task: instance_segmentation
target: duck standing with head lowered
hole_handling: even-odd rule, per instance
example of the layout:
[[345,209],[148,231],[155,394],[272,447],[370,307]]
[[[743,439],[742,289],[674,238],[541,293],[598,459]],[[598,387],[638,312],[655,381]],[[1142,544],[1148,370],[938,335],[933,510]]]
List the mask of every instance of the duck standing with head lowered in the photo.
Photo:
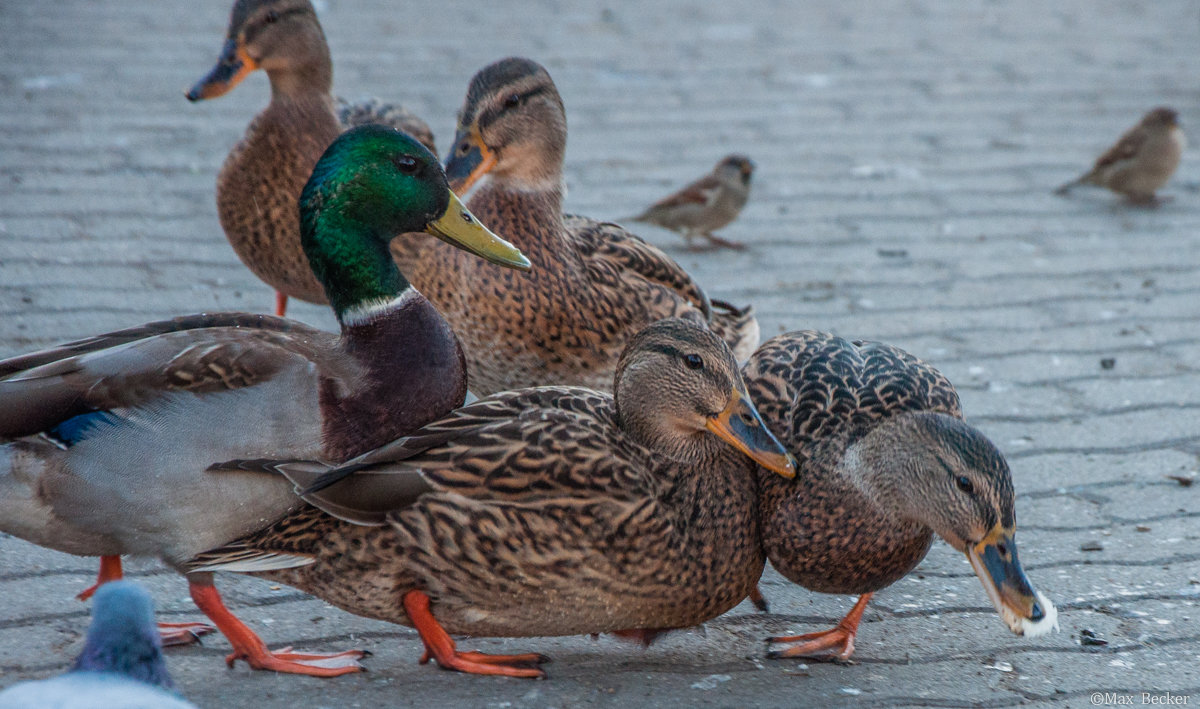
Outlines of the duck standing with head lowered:
[[[318,162],[300,200],[302,245],[342,327],[339,337],[284,319],[235,313],[194,316],[147,325],[0,362],[0,530],[44,546],[79,555],[143,555],[159,557],[176,568],[196,554],[265,527],[298,506],[289,484],[261,476],[213,476],[205,471],[211,463],[235,457],[292,456],[344,461],[437,418],[462,403],[466,390],[465,365],[457,338],[431,304],[409,285],[391,258],[388,245],[395,234],[423,230],[502,265],[529,268],[520,252],[479,225],[449,189],[436,157],[411,137],[380,126],[364,126],[339,136]],[[229,660],[246,659],[253,667],[319,675],[354,671],[355,651],[336,658],[271,651],[224,607],[209,574],[189,574],[191,596],[234,645]]]
[[739,361],[746,359],[758,342],[758,324],[750,311],[711,303],[699,285],[669,256],[616,225],[562,214],[564,160],[567,132],[563,102],[546,69],[531,60],[511,57],[485,67],[472,78],[459,118],[458,135],[445,167],[452,186],[461,195],[486,174],[487,180],[471,195],[468,205],[493,231],[518,245],[534,264],[533,273],[515,278],[499,269],[473,263],[427,239],[399,240],[392,247],[398,263],[452,324],[464,344],[472,391],[481,395],[514,388],[551,384],[581,385],[604,390],[611,387],[618,357],[631,337],[650,322],[677,315],[707,325],[730,345]]
[[770,639],[775,644],[797,643],[771,651],[771,657],[792,657],[828,652],[845,661],[853,654],[858,625],[871,595],[907,575],[925,556],[935,533],[967,556],[997,611],[1013,633],[1037,635],[1057,626],[1054,604],[1032,588],[1018,560],[1011,472],[1002,455],[984,435],[962,421],[957,392],[937,370],[897,348],[874,342],[851,342],[826,333],[803,331],[780,335],[763,344],[743,369],[748,389],[764,419],[798,461],[799,473],[795,481],[782,481],[762,470],[759,475],[763,543],[772,565],[791,581],[818,592],[861,595],[857,603],[836,628],[828,631]]
[[301,242],[297,205],[300,194],[317,160],[337,135],[347,128],[370,123],[385,124],[412,135],[434,152],[433,136],[425,123],[403,108],[369,101],[337,106],[332,95],[332,64],[328,45],[310,0],[238,0],[233,6],[225,45],[214,69],[187,92],[187,99],[197,101],[218,97],[230,91],[255,69],[265,70],[271,85],[271,102],[250,124],[242,140],[233,147],[218,176],[216,195],[220,223],[237,255],[253,273],[277,291],[276,315],[283,316],[289,296],[313,303],[326,303],[324,288],[307,264]]
[[729,348],[709,330],[685,320],[669,319],[652,324],[632,338],[618,364],[613,395],[579,387],[540,387],[500,393],[462,408],[412,434],[348,462],[338,470],[319,463],[251,460],[226,463],[233,476],[248,470],[284,474],[323,512],[308,508],[267,529],[195,559],[191,568],[264,572],[354,613],[416,627],[430,657],[444,668],[483,674],[541,677],[541,655],[496,656],[458,651],[447,633],[519,637],[680,628],[712,618],[742,601],[761,575],[763,558],[758,536],[753,460],[782,475],[794,475],[793,462],[754,411]]

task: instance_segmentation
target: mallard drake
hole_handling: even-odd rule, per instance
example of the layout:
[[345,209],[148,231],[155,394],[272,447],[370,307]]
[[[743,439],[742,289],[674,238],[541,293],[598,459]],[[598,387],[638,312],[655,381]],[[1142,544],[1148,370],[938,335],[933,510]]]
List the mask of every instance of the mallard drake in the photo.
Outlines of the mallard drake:
[[772,651],[770,657],[792,657],[830,651],[843,661],[852,656],[857,627],[871,595],[907,575],[925,557],[935,533],[967,557],[1004,622],[1016,634],[1037,635],[1057,626],[1054,604],[1034,590],[1018,561],[1012,477],[1004,457],[982,433],[962,421],[958,396],[950,382],[931,366],[897,348],[875,342],[852,342],[818,331],[786,333],[765,342],[742,371],[754,403],[800,464],[795,481],[781,481],[762,470],[758,475],[764,549],[773,566],[788,579],[817,592],[862,595],[848,615],[831,631],[770,639],[769,643],[799,643]]
[[711,247],[723,247],[742,250],[746,245],[716,236],[712,232],[729,224],[738,216],[748,200],[751,180],[755,165],[747,156],[732,154],[722,159],[710,173],[653,204],[642,213],[629,219],[631,221],[651,223],[683,234],[688,250],[698,250],[693,241],[697,236],[705,238]]
[[191,569],[254,571],[293,585],[356,614],[416,627],[431,658],[444,668],[482,674],[541,677],[541,655],[494,656],[458,651],[447,633],[523,637],[690,626],[720,614],[744,598],[762,573],[763,557],[758,541],[752,459],[783,475],[794,475],[793,462],[761,421],[747,397],[731,351],[717,336],[696,323],[671,318],[651,325],[632,338],[618,363],[613,395],[585,388],[548,386],[500,393],[465,407],[424,428],[334,469],[316,462],[230,461],[224,468],[283,473],[314,506],[240,541],[196,558]]
[[332,66],[329,49],[314,9],[309,0],[238,0],[233,6],[225,45],[214,68],[185,94],[191,102],[218,97],[230,91],[255,69],[264,69],[271,84],[271,102],[250,123],[243,138],[232,148],[218,176],[216,195],[220,223],[237,256],[258,277],[277,291],[275,315],[284,316],[289,296],[313,303],[326,303],[324,289],[307,264],[300,242],[297,202],[315,163],[335,137],[348,128],[371,123],[385,124],[412,135],[434,152],[433,136],[426,124],[406,109],[369,100],[357,103],[336,102],[331,94]]
[[546,69],[529,59],[509,58],[484,68],[472,79],[459,120],[458,137],[445,169],[460,195],[485,173],[490,178],[467,202],[492,230],[519,245],[536,266],[531,274],[515,278],[499,269],[479,266],[426,239],[396,241],[392,253],[416,286],[442,311],[464,343],[472,392],[484,395],[503,390],[548,384],[579,385],[605,390],[612,385],[617,359],[630,338],[649,322],[672,316],[689,317],[709,326],[730,344],[740,362],[750,355],[758,340],[758,326],[752,312],[717,303],[717,313],[699,285],[670,257],[619,226],[562,213],[562,171],[567,129],[562,101]]
[[123,581],[107,585],[96,594],[92,620],[83,650],[68,673],[50,679],[19,683],[0,692],[0,705],[8,709],[94,709],[98,707],[121,707],[125,709],[196,709],[195,705],[183,700],[176,694],[164,660],[160,639],[155,629],[153,607],[149,594],[132,582]]
[[[520,252],[482,227],[450,191],[436,157],[411,137],[378,125],[351,130],[334,141],[316,166],[300,200],[302,244],[341,325],[340,337],[283,319],[236,313],[198,315],[136,327],[0,363],[0,530],[66,553],[115,557],[125,554],[156,556],[175,567],[203,551],[263,528],[298,506],[289,485],[260,476],[214,477],[204,472],[211,463],[232,457],[289,455],[341,460],[371,449],[435,419],[462,403],[466,391],[465,362],[454,334],[432,305],[409,285],[390,257],[388,243],[396,233],[424,230],[499,263],[528,268]],[[224,608],[208,574],[188,576],[192,598],[234,645],[229,661],[242,657],[256,667],[323,676],[356,669],[326,664],[324,656],[269,652],[261,640]]]
[[1152,205],[1159,203],[1155,192],[1167,182],[1179,166],[1186,139],[1178,121],[1178,113],[1169,107],[1158,107],[1145,114],[1139,123],[1121,136],[1119,140],[1098,158],[1091,169],[1078,178],[1057,188],[1055,194],[1064,195],[1077,185],[1088,184],[1106,188],[1124,196],[1133,204]]

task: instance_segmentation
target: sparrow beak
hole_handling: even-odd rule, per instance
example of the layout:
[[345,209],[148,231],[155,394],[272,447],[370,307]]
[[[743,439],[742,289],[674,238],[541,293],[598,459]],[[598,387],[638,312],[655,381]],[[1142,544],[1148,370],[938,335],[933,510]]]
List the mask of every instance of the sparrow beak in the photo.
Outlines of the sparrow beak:
[[230,91],[248,75],[259,67],[257,63],[247,55],[243,46],[235,39],[229,39],[225,44],[222,52],[216,64],[205,77],[198,81],[186,94],[187,99],[193,102],[218,97]]
[[487,148],[477,127],[474,126],[460,130],[456,136],[452,153],[445,163],[445,171],[452,190],[459,195],[465,194],[476,181],[495,167],[497,160],[495,154]]
[[1040,593],[1034,590],[1018,559],[1014,532],[997,524],[981,542],[968,548],[966,553],[975,572],[1001,618],[1013,633],[1020,635],[1037,636],[1057,628],[1057,613],[1053,604]]
[[763,466],[787,478],[794,478],[796,474],[796,462],[779,441],[768,429],[747,394],[735,388],[731,402],[723,411],[708,418],[705,428]]
[[426,226],[426,231],[448,243],[479,256],[492,263],[524,271],[530,271],[531,262],[513,245],[497,236],[481,224],[461,202],[453,192],[449,192],[449,201],[446,211],[437,219]]

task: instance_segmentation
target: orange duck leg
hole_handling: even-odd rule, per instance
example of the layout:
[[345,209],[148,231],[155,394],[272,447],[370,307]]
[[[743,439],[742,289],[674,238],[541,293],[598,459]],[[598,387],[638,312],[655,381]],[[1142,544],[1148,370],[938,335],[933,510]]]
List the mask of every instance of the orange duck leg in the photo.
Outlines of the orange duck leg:
[[[205,623],[194,622],[180,623],[161,623],[157,624],[162,644],[168,646],[188,645],[198,641],[201,636],[214,632],[215,628]],[[123,570],[120,556],[102,556],[96,583],[79,593],[76,598],[81,601],[89,599],[100,586],[111,581],[121,580],[123,576]]]
[[770,650],[767,654],[768,659],[811,657],[818,653],[832,652],[832,657],[822,655],[841,662],[848,662],[855,649],[855,639],[858,627],[867,604],[874,593],[866,593],[861,596],[849,612],[833,629],[793,636],[781,636],[768,638],[767,643],[799,643],[779,650]]
[[332,677],[366,670],[356,661],[366,655],[366,651],[354,650],[331,654],[303,653],[292,653],[290,647],[272,652],[256,634],[226,608],[219,594],[209,579],[201,580],[189,579],[189,590],[194,601],[225,636],[233,647],[233,652],[226,657],[227,666],[233,667],[237,659],[245,660],[252,668],[319,677]]
[[429,596],[416,590],[405,593],[402,600],[404,608],[426,647],[419,663],[424,664],[433,658],[441,668],[474,674],[495,675],[540,679],[546,678],[545,672],[536,666],[550,661],[549,657],[536,653],[513,655],[492,655],[474,651],[462,652],[458,651],[453,640],[432,615]]
[[276,291],[275,308],[275,315],[279,317],[284,317],[286,312],[288,296],[282,292]]

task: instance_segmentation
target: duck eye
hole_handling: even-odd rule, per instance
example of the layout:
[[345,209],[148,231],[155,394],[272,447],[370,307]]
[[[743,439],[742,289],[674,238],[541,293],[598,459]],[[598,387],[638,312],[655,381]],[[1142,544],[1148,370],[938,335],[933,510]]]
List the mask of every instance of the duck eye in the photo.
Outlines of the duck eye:
[[955,480],[957,487],[965,493],[970,494],[974,492],[974,488],[970,479],[964,475],[960,475]]
[[703,359],[697,354],[686,354],[683,358],[686,365],[689,369],[698,370],[703,368]]
[[269,10],[264,17],[264,23],[269,24],[276,22],[279,18],[277,11],[273,10]]
[[401,155],[394,158],[393,162],[401,173],[408,175],[415,175],[419,169],[420,165],[416,158],[406,155]]
[[521,99],[520,95],[514,93],[506,97],[503,103],[503,107],[507,109],[517,107],[520,103]]

